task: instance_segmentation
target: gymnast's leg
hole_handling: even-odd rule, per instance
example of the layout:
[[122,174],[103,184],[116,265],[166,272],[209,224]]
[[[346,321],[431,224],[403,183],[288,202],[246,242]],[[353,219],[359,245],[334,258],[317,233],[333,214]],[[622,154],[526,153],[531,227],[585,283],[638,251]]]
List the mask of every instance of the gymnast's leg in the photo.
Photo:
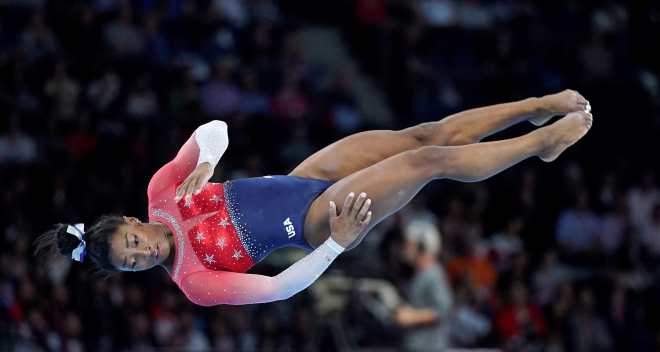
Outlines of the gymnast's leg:
[[591,126],[592,119],[590,114],[583,112],[577,112],[570,114],[549,126],[541,128],[520,137],[499,141],[479,143],[462,146],[428,146],[400,153],[350,175],[333,184],[313,202],[305,220],[305,238],[314,247],[320,245],[327,237],[330,231],[327,220],[327,204],[332,200],[340,207],[343,200],[349,192],[365,192],[372,201],[372,223],[348,249],[357,246],[369,229],[408,203],[417,192],[431,180],[445,178],[465,182],[476,182],[490,177],[529,157],[537,156],[546,161],[552,161],[564,150],[583,136]]
[[439,121],[424,123],[398,131],[386,130],[373,130],[350,135],[322,149],[305,160],[292,171],[290,175],[329,180],[337,180],[399,153],[425,146],[451,146],[475,143],[488,136],[521,121],[527,120],[539,126],[555,115],[584,110],[587,101],[578,93],[570,89],[540,98],[530,98],[513,102],[472,109],[451,115]]

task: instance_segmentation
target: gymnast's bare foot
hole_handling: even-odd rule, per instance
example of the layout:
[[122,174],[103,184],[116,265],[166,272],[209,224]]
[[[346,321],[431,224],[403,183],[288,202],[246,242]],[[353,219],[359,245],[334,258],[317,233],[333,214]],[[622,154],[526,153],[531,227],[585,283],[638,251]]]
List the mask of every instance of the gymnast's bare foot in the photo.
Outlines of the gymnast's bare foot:
[[586,134],[592,125],[593,118],[590,112],[581,111],[570,113],[553,124],[538,130],[546,135],[542,137],[547,141],[547,145],[544,149],[538,156],[545,162],[550,162],[554,160],[567,148],[576,142]]
[[574,90],[567,89],[555,94],[546,95],[540,98],[541,111],[539,112],[538,116],[529,120],[533,125],[540,126],[544,124],[554,116],[568,113],[576,111],[585,111],[589,102],[580,94]]

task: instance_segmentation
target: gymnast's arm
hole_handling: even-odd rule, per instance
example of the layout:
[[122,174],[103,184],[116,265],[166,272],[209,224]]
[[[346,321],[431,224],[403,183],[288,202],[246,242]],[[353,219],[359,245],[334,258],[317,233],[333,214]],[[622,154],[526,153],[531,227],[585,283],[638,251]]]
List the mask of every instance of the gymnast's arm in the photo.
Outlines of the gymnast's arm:
[[193,133],[199,152],[194,169],[185,174],[186,180],[177,188],[175,199],[177,201],[183,197],[198,193],[213,175],[214,170],[220,159],[227,149],[229,141],[226,122],[219,120],[214,120],[198,127]]
[[211,306],[221,304],[230,304],[234,305],[263,303],[287,299],[311,285],[330,265],[338,255],[366,229],[371,219],[370,202],[364,193],[353,203],[354,196],[352,192],[346,198],[341,214],[337,215],[334,202],[330,202],[330,220],[331,234],[326,241],[310,253],[279,274],[273,277],[253,274],[218,271],[202,271],[189,274],[180,281],[179,286],[185,294],[193,303],[204,306]]
[[199,148],[199,154],[197,162],[197,167],[203,163],[208,163],[212,172],[227,149],[229,141],[228,136],[228,128],[226,122],[219,120],[214,120],[200,126],[195,130],[194,135]]
[[279,274],[273,277],[253,274],[222,271],[204,271],[192,273],[183,278],[180,284],[181,289],[193,303],[204,306],[211,306],[221,304],[229,304],[234,305],[263,303],[287,299],[311,285],[329,266],[344,249],[330,237],[323,244]]

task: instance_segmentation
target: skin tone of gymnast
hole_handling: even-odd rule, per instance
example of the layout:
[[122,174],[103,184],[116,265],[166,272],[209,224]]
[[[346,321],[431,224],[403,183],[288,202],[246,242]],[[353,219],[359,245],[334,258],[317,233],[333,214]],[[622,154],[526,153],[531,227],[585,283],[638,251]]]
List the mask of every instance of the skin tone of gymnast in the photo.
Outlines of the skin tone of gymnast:
[[[534,155],[547,163],[553,161],[565,150],[587,134],[593,122],[589,102],[575,90],[565,90],[558,93],[462,111],[438,121],[424,123],[401,130],[371,130],[350,135],[324,148],[303,161],[288,175],[336,181],[313,201],[305,219],[304,232],[306,241],[315,248],[322,244],[331,232],[331,224],[328,220],[328,203],[342,204],[349,193],[360,190],[368,194],[373,203],[371,222],[361,230],[356,240],[347,245],[347,251],[356,247],[372,227],[407,204],[422,187],[433,180],[446,179],[464,182],[477,182],[490,177]],[[124,217],[127,223],[119,227],[113,238],[111,257],[117,268],[124,271],[146,270],[155,266],[162,266],[171,273],[174,246],[173,237],[165,225],[155,222],[145,224],[132,217]],[[208,163],[201,163],[178,188],[175,199],[187,198],[200,191],[213,174]],[[567,115],[557,121],[519,137],[496,141],[480,142],[483,138],[523,121],[528,121],[536,126],[541,126],[557,115]],[[126,239],[133,242],[133,247],[126,248]]]

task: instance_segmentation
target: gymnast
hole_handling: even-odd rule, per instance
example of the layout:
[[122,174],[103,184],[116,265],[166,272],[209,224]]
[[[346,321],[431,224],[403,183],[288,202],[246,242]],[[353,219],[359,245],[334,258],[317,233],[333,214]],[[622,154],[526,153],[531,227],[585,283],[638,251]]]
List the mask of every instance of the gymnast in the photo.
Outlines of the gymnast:
[[[309,157],[288,174],[230,180],[220,183],[208,182],[221,157],[228,148],[228,126],[224,121],[214,120],[198,127],[180,149],[175,157],[153,175],[148,185],[148,222],[144,223],[134,217],[103,215],[86,232],[84,224],[58,224],[37,238],[35,254],[47,249],[51,255],[64,254],[81,263],[87,256],[103,271],[142,271],[158,266],[163,267],[175,283],[190,301],[201,306],[252,304],[287,299],[312,284],[342,252],[356,247],[372,227],[407,204],[424,185],[433,180],[446,179],[464,182],[477,182],[488,178],[534,155],[549,163],[586,134],[592,124],[589,102],[576,91],[565,90],[554,94],[463,111],[437,121],[424,123],[400,130],[375,130],[356,133],[333,143]],[[274,277],[245,273],[275,249],[288,246],[303,248],[307,255]],[[485,137],[521,121],[528,121],[540,127],[555,115],[565,115],[558,121],[519,137],[499,141],[479,142]]]

